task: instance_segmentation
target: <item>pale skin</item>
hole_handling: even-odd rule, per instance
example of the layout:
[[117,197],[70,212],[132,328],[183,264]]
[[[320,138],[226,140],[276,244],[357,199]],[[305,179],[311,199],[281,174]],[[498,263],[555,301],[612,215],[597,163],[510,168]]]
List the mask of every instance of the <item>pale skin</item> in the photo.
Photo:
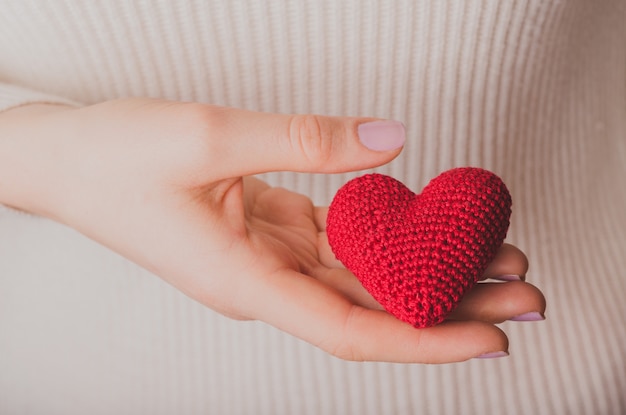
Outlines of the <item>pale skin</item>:
[[270,114],[190,103],[135,99],[114,101],[81,108],[58,105],[32,104],[0,112],[0,203],[64,223],[142,266],[205,306],[234,319],[258,319],[300,338],[340,358],[354,360],[425,363],[458,362],[485,354],[508,351],[508,338],[495,324],[532,311],[543,316],[546,304],[542,292],[524,280],[529,265],[525,255],[514,246],[505,244],[486,271],[483,280],[504,275],[520,275],[519,281],[479,284],[466,297],[446,322],[428,329],[416,329],[387,314],[332,255],[325,234],[326,207],[315,207],[308,197],[268,185],[250,175],[271,171],[291,171],[325,173],[354,171],[386,164],[402,150],[372,151],[360,143],[356,126],[374,119]]

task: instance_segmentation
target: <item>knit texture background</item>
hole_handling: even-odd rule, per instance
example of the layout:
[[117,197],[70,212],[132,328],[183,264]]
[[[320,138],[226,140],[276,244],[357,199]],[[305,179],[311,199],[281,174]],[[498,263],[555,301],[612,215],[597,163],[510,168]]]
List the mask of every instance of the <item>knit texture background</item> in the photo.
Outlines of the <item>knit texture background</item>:
[[[436,175],[453,167],[476,166],[496,172],[508,186],[515,204],[506,240],[526,253],[531,264],[525,280],[543,290],[548,304],[546,321],[533,323],[505,322],[498,326],[510,337],[510,357],[445,365],[393,364],[377,362],[345,362],[260,321],[232,321],[198,304],[152,274],[65,226],[0,208],[0,414],[93,415],[194,415],[209,414],[302,415],[469,415],[482,414],[549,415],[626,415],[626,75],[626,0],[616,0],[337,1],[109,0],[3,0],[0,13],[0,109],[35,101],[95,103],[131,96],[166,98],[271,112],[371,117],[401,121],[406,125],[406,147],[391,163],[375,168],[418,192]],[[309,196],[317,206],[327,206],[341,185],[369,171],[334,174],[268,173],[261,177],[270,183]]]
[[504,183],[494,173],[478,168],[457,168],[443,173],[434,179],[417,195],[396,179],[380,174],[368,174],[349,181],[339,190],[330,206],[327,222],[327,231],[329,242],[337,258],[356,275],[363,285],[384,308],[399,319],[420,328],[439,324],[453,310],[467,292],[475,285],[503,242],[507,232],[511,211],[511,197]]

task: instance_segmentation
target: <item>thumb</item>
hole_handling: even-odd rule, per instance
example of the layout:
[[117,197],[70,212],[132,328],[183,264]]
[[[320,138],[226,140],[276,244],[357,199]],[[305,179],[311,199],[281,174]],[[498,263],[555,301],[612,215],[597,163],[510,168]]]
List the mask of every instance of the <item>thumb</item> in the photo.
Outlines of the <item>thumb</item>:
[[405,129],[402,122],[369,118],[337,117],[314,115],[291,115],[255,112],[228,108],[221,108],[209,129],[212,151],[219,166],[217,171],[227,176],[249,175],[273,171],[288,171],[322,173],[335,173],[359,170],[378,166],[389,162],[399,154],[405,141]]

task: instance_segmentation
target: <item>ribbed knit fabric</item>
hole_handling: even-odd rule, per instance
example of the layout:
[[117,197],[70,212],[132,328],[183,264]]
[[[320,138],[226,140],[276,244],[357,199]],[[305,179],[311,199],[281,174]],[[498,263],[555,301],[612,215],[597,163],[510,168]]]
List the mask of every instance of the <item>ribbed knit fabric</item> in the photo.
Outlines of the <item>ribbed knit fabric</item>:
[[508,190],[499,177],[483,169],[463,167],[449,170],[436,177],[417,195],[393,177],[379,174],[369,174],[353,179],[339,189],[329,207],[326,231],[329,243],[336,256],[359,280],[366,289],[390,314],[418,328],[428,327],[441,323],[456,307],[466,294],[479,280],[501,246],[506,236],[511,212],[511,199]]
[[[439,366],[343,362],[260,322],[233,322],[200,306],[150,274],[73,231],[55,223],[6,210],[0,211],[0,414],[480,414],[626,414],[626,202],[626,3],[620,0],[420,1],[166,1],[4,0],[0,13],[0,109],[35,101],[69,100],[87,104],[120,97],[143,96],[200,101],[266,111],[377,116],[402,121],[407,127],[407,143],[400,157],[377,171],[399,179],[412,189],[419,189],[439,173],[453,167],[471,165],[492,170],[506,182],[515,205],[507,240],[527,252],[531,266],[527,279],[543,289],[548,300],[547,321],[535,323],[512,322],[501,325],[511,339],[510,357]],[[329,175],[273,173],[264,176],[272,183],[308,194],[318,203],[328,204],[337,188],[360,173]]]

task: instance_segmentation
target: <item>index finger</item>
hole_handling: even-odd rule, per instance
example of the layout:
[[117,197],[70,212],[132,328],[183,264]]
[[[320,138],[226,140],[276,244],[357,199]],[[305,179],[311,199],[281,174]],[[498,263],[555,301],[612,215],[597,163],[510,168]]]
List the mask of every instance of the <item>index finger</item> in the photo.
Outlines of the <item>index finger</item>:
[[326,223],[328,212],[328,207],[326,206],[321,207],[319,206],[315,206],[314,209],[314,217],[315,223],[318,229],[318,232],[325,232],[326,228]]

